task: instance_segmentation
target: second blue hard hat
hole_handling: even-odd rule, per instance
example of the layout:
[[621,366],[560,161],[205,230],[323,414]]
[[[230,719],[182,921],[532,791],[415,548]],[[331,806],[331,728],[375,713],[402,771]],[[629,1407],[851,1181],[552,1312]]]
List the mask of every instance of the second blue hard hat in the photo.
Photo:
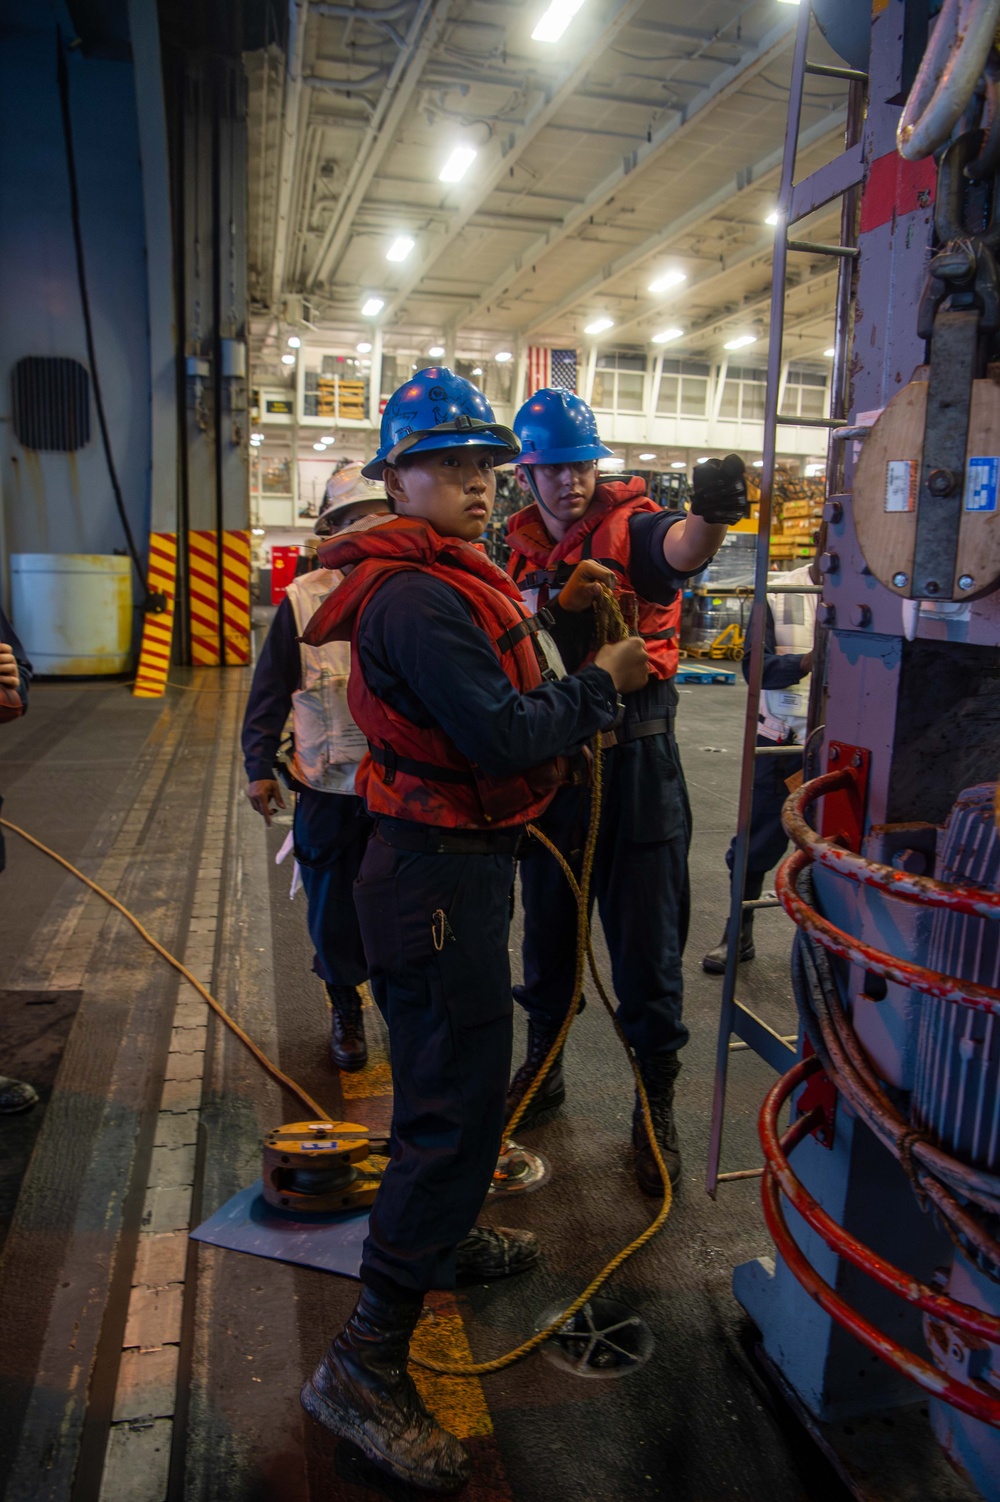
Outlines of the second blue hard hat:
[[610,456],[614,452],[600,441],[594,412],[578,394],[559,388],[540,388],[519,410],[514,420],[514,431],[521,445],[520,464],[563,464]]
[[381,479],[384,466],[407,454],[468,447],[484,447],[493,450],[503,463],[517,457],[519,444],[512,430],[496,422],[492,408],[483,393],[471,382],[445,367],[429,367],[417,372],[390,396],[382,417],[379,451],[361,472],[368,479]]

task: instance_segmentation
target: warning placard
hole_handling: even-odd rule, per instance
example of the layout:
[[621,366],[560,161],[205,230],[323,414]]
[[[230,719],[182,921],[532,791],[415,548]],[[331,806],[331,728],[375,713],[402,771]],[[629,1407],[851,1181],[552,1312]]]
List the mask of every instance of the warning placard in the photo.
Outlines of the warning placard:
[[887,466],[885,497],[885,512],[911,512],[915,510],[918,466],[914,461],[908,460],[888,461]]
[[995,512],[997,508],[998,487],[1000,489],[1000,457],[973,457],[968,460],[964,501],[964,509],[968,512]]

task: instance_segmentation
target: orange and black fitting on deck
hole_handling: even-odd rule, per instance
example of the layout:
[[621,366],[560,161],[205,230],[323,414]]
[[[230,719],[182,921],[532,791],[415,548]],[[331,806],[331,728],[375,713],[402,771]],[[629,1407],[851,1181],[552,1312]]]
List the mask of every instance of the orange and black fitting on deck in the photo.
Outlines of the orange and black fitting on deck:
[[170,666],[176,595],[177,555],[177,535],[172,532],[151,532],[146,586],[151,594],[160,594],[166,599],[166,609],[158,612],[149,611],[144,616],[141,648],[133,692],[135,696],[149,698],[163,696]]

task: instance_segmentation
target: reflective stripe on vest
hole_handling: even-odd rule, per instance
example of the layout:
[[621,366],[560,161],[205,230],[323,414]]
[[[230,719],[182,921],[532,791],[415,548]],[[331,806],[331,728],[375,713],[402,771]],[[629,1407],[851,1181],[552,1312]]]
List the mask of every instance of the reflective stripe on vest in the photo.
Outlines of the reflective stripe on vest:
[[[292,695],[294,750],[292,771],[297,780],[318,790],[334,792],[343,790],[346,771],[360,762],[367,749],[365,738],[355,723],[348,706],[347,690],[351,664],[351,649],[347,642],[331,642],[317,648],[300,642],[300,686]],[[295,620],[297,635],[301,637],[311,617],[341,582],[343,575],[326,569],[317,569],[294,578],[286,592]]]
[[[813,649],[818,596],[811,594],[767,594],[767,602],[774,620],[776,651],[778,655],[804,655]],[[810,679],[808,675],[796,684],[784,689],[764,690],[761,695],[759,722],[760,733],[775,741],[785,741],[792,737],[801,742],[806,735]],[[776,577],[775,581],[784,584],[811,584],[810,567],[805,566]]]

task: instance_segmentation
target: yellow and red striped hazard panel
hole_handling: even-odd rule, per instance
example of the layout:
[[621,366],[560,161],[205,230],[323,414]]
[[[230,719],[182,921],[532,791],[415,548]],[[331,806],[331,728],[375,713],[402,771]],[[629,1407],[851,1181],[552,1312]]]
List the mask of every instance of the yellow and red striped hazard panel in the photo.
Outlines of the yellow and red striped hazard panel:
[[248,664],[250,655],[250,535],[248,531],[227,530],[222,535],[222,603],[225,662],[230,665]]
[[161,614],[147,613],[144,618],[142,641],[133,693],[139,697],[158,697],[163,694],[169,670],[176,598],[177,538],[175,533],[151,533],[147,579],[149,591],[163,593],[167,600],[167,608]]
[[188,534],[188,550],[191,657],[193,666],[218,666],[220,662],[220,620],[219,597],[218,533],[214,531],[191,530]]

